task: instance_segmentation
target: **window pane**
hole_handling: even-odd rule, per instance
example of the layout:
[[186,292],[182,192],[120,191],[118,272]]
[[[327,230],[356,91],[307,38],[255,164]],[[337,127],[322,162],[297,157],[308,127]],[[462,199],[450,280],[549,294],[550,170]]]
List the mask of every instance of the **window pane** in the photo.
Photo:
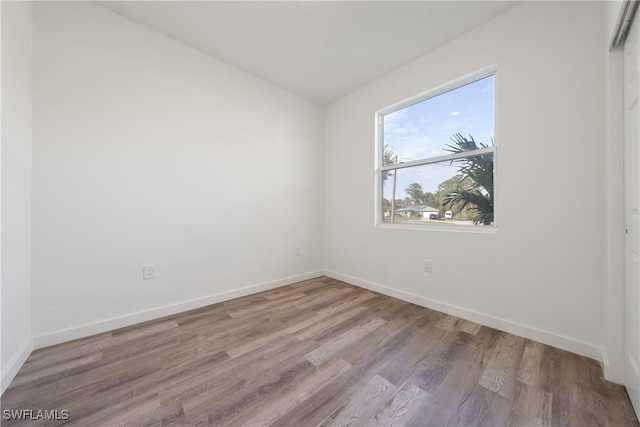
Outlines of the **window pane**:
[[491,146],[494,135],[494,75],[487,77],[394,112],[383,116],[384,132],[384,145],[394,153],[391,158],[386,159],[386,163],[394,163],[396,155],[398,163],[428,158],[450,153],[445,146],[451,143],[450,139],[456,134],[461,134],[467,138],[470,134],[476,142]]
[[[382,210],[384,222],[424,224],[452,224],[473,225],[474,221],[478,224],[489,225],[493,223],[493,153],[461,159],[453,162],[449,161],[389,171],[386,176],[381,175],[383,192]],[[395,208],[395,215],[392,222],[391,210]],[[395,195],[395,206],[391,203]],[[449,203],[456,199],[457,203]]]

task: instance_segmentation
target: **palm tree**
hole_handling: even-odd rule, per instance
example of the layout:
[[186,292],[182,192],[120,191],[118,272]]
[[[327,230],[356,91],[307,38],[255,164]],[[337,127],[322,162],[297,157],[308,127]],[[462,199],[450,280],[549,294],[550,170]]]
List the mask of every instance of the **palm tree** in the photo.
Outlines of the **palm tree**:
[[[444,200],[445,205],[451,207],[458,206],[460,210],[466,207],[475,215],[472,219],[473,224],[479,224],[490,225],[494,219],[494,207],[493,168],[494,164],[493,153],[474,155],[450,161],[452,165],[455,161],[459,166],[458,173],[463,177],[461,181],[471,185],[464,189],[460,186],[456,190],[445,195]],[[476,143],[471,135],[467,138],[458,133],[451,138],[452,144],[445,144],[445,150],[454,153],[470,152],[489,147],[484,143]]]
[[[383,152],[383,166],[388,166],[397,163],[397,156],[392,147],[384,145]],[[388,170],[382,172],[382,177],[384,182],[388,178],[392,171]]]

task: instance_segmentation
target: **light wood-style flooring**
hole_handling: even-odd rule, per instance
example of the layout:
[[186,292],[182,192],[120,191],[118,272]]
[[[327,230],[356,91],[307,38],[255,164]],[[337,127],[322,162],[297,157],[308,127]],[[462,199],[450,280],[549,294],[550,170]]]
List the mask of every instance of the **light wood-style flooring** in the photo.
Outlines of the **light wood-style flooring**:
[[422,426],[480,425],[485,426],[639,426],[624,388],[602,379],[601,368],[596,361],[328,278],[322,277],[149,322],[34,351],[2,397],[1,410],[68,410],[70,418],[65,421],[2,421],[2,425],[76,425],[81,426],[122,425],[185,425],[371,426],[378,425]]

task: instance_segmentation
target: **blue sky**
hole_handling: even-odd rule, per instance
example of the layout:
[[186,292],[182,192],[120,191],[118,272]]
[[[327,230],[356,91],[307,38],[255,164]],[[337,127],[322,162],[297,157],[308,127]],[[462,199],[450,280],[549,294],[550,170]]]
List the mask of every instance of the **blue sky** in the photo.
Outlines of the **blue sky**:
[[[494,76],[490,76],[384,116],[384,144],[391,147],[398,156],[398,162],[405,162],[449,153],[444,150],[445,146],[456,132],[465,136],[472,135],[476,141],[490,145],[494,135]],[[407,196],[404,190],[413,182],[421,184],[425,192],[434,192],[440,183],[454,175],[457,170],[455,163],[451,168],[448,162],[411,168],[401,169],[397,176],[396,197],[401,199]],[[390,200],[392,180],[391,176],[384,184],[384,197]]]

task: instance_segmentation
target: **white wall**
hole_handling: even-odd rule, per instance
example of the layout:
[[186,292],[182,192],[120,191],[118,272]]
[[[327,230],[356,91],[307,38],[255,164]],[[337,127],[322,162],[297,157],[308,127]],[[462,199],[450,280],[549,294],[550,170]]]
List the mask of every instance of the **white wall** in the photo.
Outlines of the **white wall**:
[[1,226],[2,231],[1,246],[1,368],[2,372],[1,393],[14,377],[31,350],[30,320],[31,276],[31,183],[32,115],[32,5],[28,2],[2,2],[1,36],[2,44],[2,90],[1,201],[2,205]]
[[[41,2],[35,5],[34,60],[33,217],[33,332],[37,347],[317,275],[322,266],[322,108],[297,97],[95,5],[88,3]],[[142,281],[142,265],[155,263],[157,279]]]
[[[600,2],[532,2],[518,7],[354,93],[327,108],[325,132],[325,266],[333,276],[599,359],[604,337],[604,287],[606,272],[606,183],[606,103],[603,53],[608,47]],[[497,207],[500,225],[496,234],[403,230],[374,227],[374,111],[492,64],[497,64]],[[433,274],[422,273],[422,259],[433,259]]]

